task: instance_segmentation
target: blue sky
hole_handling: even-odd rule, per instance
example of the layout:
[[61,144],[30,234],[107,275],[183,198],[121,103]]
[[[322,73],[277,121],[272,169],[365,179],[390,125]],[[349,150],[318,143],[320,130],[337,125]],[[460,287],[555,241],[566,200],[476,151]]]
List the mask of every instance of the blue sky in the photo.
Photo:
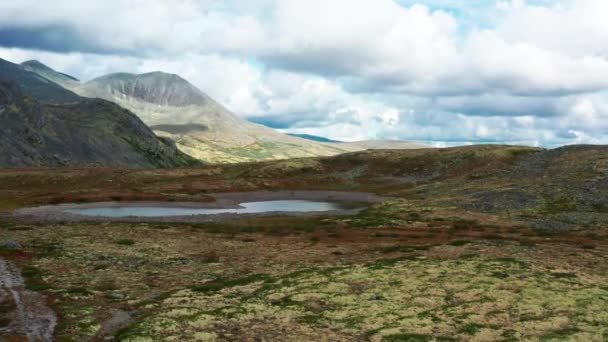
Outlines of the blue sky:
[[146,72],[160,70],[180,74],[240,116],[289,132],[314,134],[340,140],[393,139],[425,141],[439,146],[489,142],[550,146],[578,143],[608,143],[608,23],[603,14],[608,12],[608,2],[592,0],[500,0],[496,1],[414,0],[273,0],[209,1],[115,0],[78,2],[66,0],[47,2],[24,0],[0,2],[0,58],[18,62],[28,59],[38,59],[54,68],[86,80],[111,72]]

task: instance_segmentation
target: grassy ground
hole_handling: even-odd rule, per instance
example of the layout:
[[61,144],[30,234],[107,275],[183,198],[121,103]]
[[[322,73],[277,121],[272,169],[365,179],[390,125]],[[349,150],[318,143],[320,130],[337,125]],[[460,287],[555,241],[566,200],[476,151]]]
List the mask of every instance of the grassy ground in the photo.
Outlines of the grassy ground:
[[260,275],[229,281],[220,281],[179,291],[162,300],[149,306],[152,313],[138,324],[120,334],[125,340],[158,339],[204,339],[221,338],[237,340],[255,335],[268,339],[305,340],[340,340],[369,339],[373,341],[432,340],[494,340],[566,339],[592,340],[607,337],[601,333],[608,331],[608,316],[605,309],[608,298],[608,289],[599,287],[606,278],[545,268],[512,258],[486,259],[466,255],[456,260],[440,260],[419,256],[332,268],[299,271],[276,278]]
[[305,159],[263,163],[166,170],[0,170],[0,212],[27,205],[108,200],[171,200],[209,201],[208,192],[277,189],[362,190],[393,196],[393,200],[375,205],[355,216],[314,218],[262,217],[215,223],[45,223],[15,222],[4,216],[0,222],[0,241],[17,240],[23,247],[21,251],[0,250],[0,254],[20,264],[29,288],[49,294],[50,303],[59,315],[58,341],[75,341],[108,338],[133,341],[181,340],[420,341],[518,341],[539,340],[604,341],[608,339],[608,234],[603,185],[607,170],[604,154],[582,152],[547,155],[531,148],[484,148],[435,151],[367,152],[324,159]]

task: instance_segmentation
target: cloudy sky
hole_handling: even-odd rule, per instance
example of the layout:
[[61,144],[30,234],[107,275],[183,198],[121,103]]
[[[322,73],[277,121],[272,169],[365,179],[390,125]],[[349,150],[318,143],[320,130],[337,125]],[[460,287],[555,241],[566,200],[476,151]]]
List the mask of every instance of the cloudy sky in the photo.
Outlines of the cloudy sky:
[[153,0],[53,1],[23,0],[0,2],[0,57],[14,62],[35,59],[86,81],[106,73],[122,71],[137,73],[159,70],[180,74],[239,115],[284,131],[313,134],[341,140],[378,139],[420,140],[441,146],[475,143],[505,143],[553,146],[575,143],[608,143],[608,1],[602,0],[426,0]]

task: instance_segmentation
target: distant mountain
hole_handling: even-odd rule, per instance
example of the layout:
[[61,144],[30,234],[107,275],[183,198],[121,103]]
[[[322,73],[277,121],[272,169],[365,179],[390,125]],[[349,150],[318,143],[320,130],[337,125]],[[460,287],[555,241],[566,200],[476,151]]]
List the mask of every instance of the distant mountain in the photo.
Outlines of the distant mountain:
[[[160,136],[172,140],[180,150],[193,157],[209,163],[225,163],[321,156],[328,156],[366,149],[364,145],[326,141],[310,136],[301,137],[283,134],[268,127],[250,122],[234,114],[183,78],[177,75],[160,72],[154,72],[142,74],[116,73],[102,76],[85,83],[66,83],[65,75],[37,65],[36,69],[48,79],[64,85],[81,96],[93,98],[100,98],[114,102],[136,114]],[[403,144],[409,149],[413,144]]]
[[365,140],[367,141],[345,142],[339,144],[342,148],[347,149],[354,151],[367,150],[376,150],[399,149],[411,149],[430,148],[430,146],[421,143],[405,141],[395,140]]
[[342,141],[333,140],[328,138],[312,135],[306,134],[302,134],[288,133],[288,135],[305,139],[313,141],[331,143],[339,143]]
[[113,96],[124,96],[148,103],[152,103],[158,105],[179,107],[192,106],[206,106],[212,103],[213,100],[188,82],[177,75],[160,72],[150,72],[152,73],[139,74],[119,73],[111,74],[97,78],[88,83],[81,88],[83,93],[92,96],[106,96],[110,94]]
[[0,139],[0,167],[49,166],[110,166],[133,167],[170,167],[190,165],[197,163],[194,159],[180,152],[171,141],[166,141],[159,138],[135,115],[113,103],[104,100],[83,98],[34,73],[24,70],[22,66],[0,60]]

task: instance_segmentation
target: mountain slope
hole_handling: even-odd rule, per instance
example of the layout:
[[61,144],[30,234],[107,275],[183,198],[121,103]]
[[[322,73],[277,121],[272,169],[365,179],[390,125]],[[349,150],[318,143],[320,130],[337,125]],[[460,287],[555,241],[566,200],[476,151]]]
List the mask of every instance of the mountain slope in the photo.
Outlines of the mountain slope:
[[252,123],[235,115],[198,89],[179,76],[159,72],[138,75],[122,73],[106,75],[86,83],[75,89],[79,94],[89,97],[98,97],[115,102],[137,114],[144,122],[154,128],[159,135],[173,140],[182,151],[204,161],[216,163],[254,161],[261,160],[334,155],[345,151],[341,148],[283,134],[264,126]]
[[[136,114],[160,136],[174,141],[180,150],[200,160],[213,163],[228,163],[305,157],[328,156],[367,149],[365,144],[321,142],[280,133],[268,127],[250,122],[235,115],[184,79],[176,75],[159,72],[153,72],[142,74],[118,73],[106,75],[82,84],[68,84],[68,88],[85,97],[100,98],[114,102]],[[43,76],[60,84],[65,84],[62,74],[49,68],[38,68]],[[404,143],[397,148],[419,148],[419,145]]]
[[21,65],[24,69],[28,71],[33,72],[49,80],[58,84],[67,89],[72,89],[79,85],[79,80],[72,76],[58,72],[36,60],[30,60],[25,62],[21,63]]
[[106,95],[104,92],[114,95],[122,95],[139,100],[144,102],[167,106],[183,107],[192,105],[205,106],[214,101],[199,90],[177,75],[158,72],[152,72],[143,74],[116,73],[100,77],[88,83],[88,86],[83,87],[83,92],[90,91],[90,95]]
[[[82,98],[33,73],[26,71],[20,66],[8,62],[0,61],[2,72],[0,76],[0,167],[46,166],[91,166],[158,167],[170,167],[190,165],[196,162],[192,158],[178,151],[172,143],[161,140],[134,114],[106,100]],[[38,96],[47,101],[68,101],[64,103],[43,103],[38,100]]]

